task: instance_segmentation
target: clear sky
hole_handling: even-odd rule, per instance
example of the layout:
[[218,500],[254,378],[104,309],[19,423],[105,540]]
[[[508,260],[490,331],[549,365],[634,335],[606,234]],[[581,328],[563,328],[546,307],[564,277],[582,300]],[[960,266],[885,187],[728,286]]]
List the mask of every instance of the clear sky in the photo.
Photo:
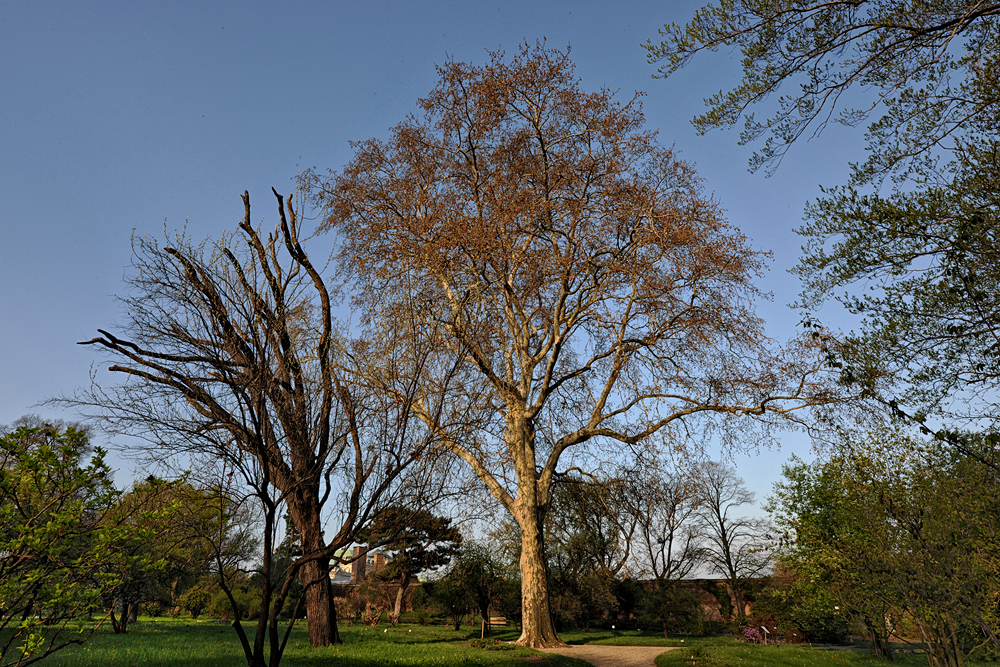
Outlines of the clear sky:
[[[684,22],[701,2],[673,0],[669,2],[545,1],[231,2],[91,2],[8,0],[0,13],[0,387],[0,425],[27,413],[72,420],[73,415],[37,403],[88,384],[92,365],[99,361],[93,348],[74,345],[123,319],[116,298],[130,264],[132,235],[155,235],[184,226],[193,238],[215,237],[234,228],[242,216],[241,193],[249,189],[257,222],[274,214],[270,187],[289,193],[296,172],[307,167],[338,168],[350,158],[349,141],[384,135],[435,85],[435,66],[448,58],[483,63],[488,51],[546,38],[551,47],[570,47],[585,88],[610,87],[625,97],[644,90],[647,124],[698,168],[707,185],[756,248],[774,251],[772,268],[760,285],[775,298],[759,305],[773,337],[784,340],[795,334],[801,315],[786,306],[798,295],[798,281],[786,272],[798,259],[801,238],[794,234],[805,202],[819,195],[818,185],[844,182],[848,160],[861,157],[862,133],[833,128],[795,147],[773,178],[746,172],[750,149],[738,147],[736,131],[697,136],[688,121],[703,108],[702,99],[739,79],[739,53],[707,54],[671,80],[654,80],[641,45],[666,22]],[[781,451],[738,459],[740,472],[760,495],[766,494],[790,451],[808,455],[808,444],[801,435],[789,435]],[[838,325],[833,310],[820,314],[829,324]],[[126,477],[129,463],[118,461]]]

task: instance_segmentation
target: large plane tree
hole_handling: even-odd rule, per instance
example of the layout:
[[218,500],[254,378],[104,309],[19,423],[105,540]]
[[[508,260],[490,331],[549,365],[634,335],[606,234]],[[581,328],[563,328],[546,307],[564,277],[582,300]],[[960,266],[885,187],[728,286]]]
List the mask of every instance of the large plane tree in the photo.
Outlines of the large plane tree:
[[[609,91],[584,92],[567,53],[527,44],[510,58],[497,52],[484,67],[451,61],[439,68],[439,84],[419,104],[422,115],[407,118],[384,139],[356,143],[354,158],[339,172],[312,175],[312,190],[340,244],[339,260],[354,282],[355,307],[364,312],[370,339],[382,341],[399,320],[417,323],[414,331],[464,361],[462,392],[453,392],[449,413],[431,414],[418,400],[413,407],[448,450],[465,462],[516,521],[522,538],[523,644],[536,647],[561,644],[551,621],[545,567],[544,523],[554,478],[572,464],[684,445],[710,415],[765,422],[830,399],[816,380],[824,362],[806,345],[793,345],[775,354],[752,305],[760,295],[752,283],[765,260],[723,216],[690,167],[646,129],[638,98],[620,101]],[[452,432],[467,407],[486,411],[475,438]]]

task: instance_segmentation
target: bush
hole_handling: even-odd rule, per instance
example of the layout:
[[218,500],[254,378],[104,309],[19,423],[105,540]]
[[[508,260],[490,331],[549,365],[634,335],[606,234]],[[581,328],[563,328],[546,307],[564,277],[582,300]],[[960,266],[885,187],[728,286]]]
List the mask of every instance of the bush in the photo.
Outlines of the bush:
[[807,641],[813,643],[843,643],[848,638],[849,628],[846,617],[838,609],[839,601],[824,587],[781,564],[772,580],[772,585],[759,593],[753,611],[772,620],[777,633],[783,635],[788,642]]
[[[259,618],[261,604],[261,595],[260,590],[240,588],[232,589],[233,597],[236,603],[238,615],[241,620]],[[209,614],[221,619],[228,620],[233,615],[233,608],[228,597],[220,588],[211,599],[206,608]]]
[[648,625],[662,629],[665,637],[670,633],[701,633],[701,599],[697,592],[675,582],[658,582],[643,592],[639,608],[639,619],[644,627]]
[[178,607],[181,611],[185,611],[193,618],[197,618],[206,608],[212,600],[212,595],[202,584],[195,584],[184,593],[178,600]]
[[730,634],[733,625],[729,622],[719,621],[703,621],[701,631],[703,635],[710,636],[715,636],[727,634]]
[[496,651],[502,651],[513,650],[515,646],[490,638],[483,638],[479,639],[475,639],[469,643],[472,647],[485,650]]
[[168,615],[169,611],[168,607],[161,602],[153,601],[155,602],[148,602],[142,605],[142,611],[145,615],[153,617],[160,617]]
[[425,589],[425,585],[414,586],[411,598],[411,607],[413,611],[423,610],[427,610],[431,602],[430,597]]

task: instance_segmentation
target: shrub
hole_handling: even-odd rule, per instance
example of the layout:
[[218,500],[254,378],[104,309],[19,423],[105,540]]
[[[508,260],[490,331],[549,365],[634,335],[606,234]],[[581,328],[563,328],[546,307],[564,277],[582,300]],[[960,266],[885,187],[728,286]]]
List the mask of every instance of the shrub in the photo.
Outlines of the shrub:
[[475,639],[469,643],[472,647],[485,650],[496,651],[501,651],[512,650],[515,648],[512,644],[505,643],[495,639],[489,638],[482,638],[480,639]]
[[369,605],[361,615],[362,621],[366,624],[372,627],[376,627],[379,623],[384,612],[384,611]]
[[197,618],[206,608],[212,599],[210,592],[202,584],[195,584],[184,593],[178,600],[178,607],[181,611],[185,611],[193,618]]

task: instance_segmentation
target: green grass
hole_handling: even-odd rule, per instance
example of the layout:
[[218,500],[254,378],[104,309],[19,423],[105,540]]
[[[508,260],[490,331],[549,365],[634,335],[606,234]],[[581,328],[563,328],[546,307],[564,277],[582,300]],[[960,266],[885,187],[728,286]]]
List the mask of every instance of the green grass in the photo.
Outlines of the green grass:
[[[458,632],[448,627],[401,624],[394,629],[382,624],[377,628],[340,626],[344,645],[324,648],[309,647],[303,623],[296,626],[281,664],[285,667],[368,667],[376,665],[407,667],[435,667],[456,665],[466,667],[524,667],[526,658],[541,655],[535,651],[519,647],[503,651],[475,648],[469,644],[479,633],[465,628]],[[116,636],[108,629],[101,629],[84,646],[66,648],[38,664],[49,667],[236,667],[246,664],[235,632],[228,624],[205,620],[142,619],[139,623],[131,625],[128,634]],[[562,656],[545,655],[544,667],[587,667],[587,663]],[[495,638],[506,640],[517,639],[516,629],[493,633]]]
[[[402,624],[394,629],[384,625],[374,628],[340,625],[344,645],[315,649],[308,646],[304,623],[296,627],[282,663],[283,667],[367,667],[378,665],[405,667],[463,666],[468,667],[522,667],[534,661],[546,667],[588,667],[587,662],[517,647],[507,650],[491,650],[470,645],[478,635],[478,628],[463,628],[460,632],[441,625]],[[47,667],[236,667],[246,664],[234,631],[228,624],[210,620],[144,619],[130,627],[128,635],[117,636],[103,627],[85,646],[67,648],[39,664]],[[670,646],[681,647],[657,657],[657,667],[925,667],[928,663],[923,655],[899,654],[892,663],[880,661],[866,652],[812,648],[806,645],[752,645],[727,637],[673,637],[665,639],[657,632],[594,630],[587,632],[572,630],[560,634],[570,644]],[[519,633],[512,627],[495,631],[491,637],[503,641],[515,640]],[[970,662],[969,667],[991,664]]]
[[[710,638],[706,640],[695,639],[686,644],[685,648],[661,654],[656,660],[657,667],[927,667],[928,661],[924,655],[910,653],[896,653],[892,662],[880,660],[866,651],[846,650],[842,647],[834,648],[803,645],[753,645],[730,638]],[[965,664],[971,667],[997,664],[970,661]]]

